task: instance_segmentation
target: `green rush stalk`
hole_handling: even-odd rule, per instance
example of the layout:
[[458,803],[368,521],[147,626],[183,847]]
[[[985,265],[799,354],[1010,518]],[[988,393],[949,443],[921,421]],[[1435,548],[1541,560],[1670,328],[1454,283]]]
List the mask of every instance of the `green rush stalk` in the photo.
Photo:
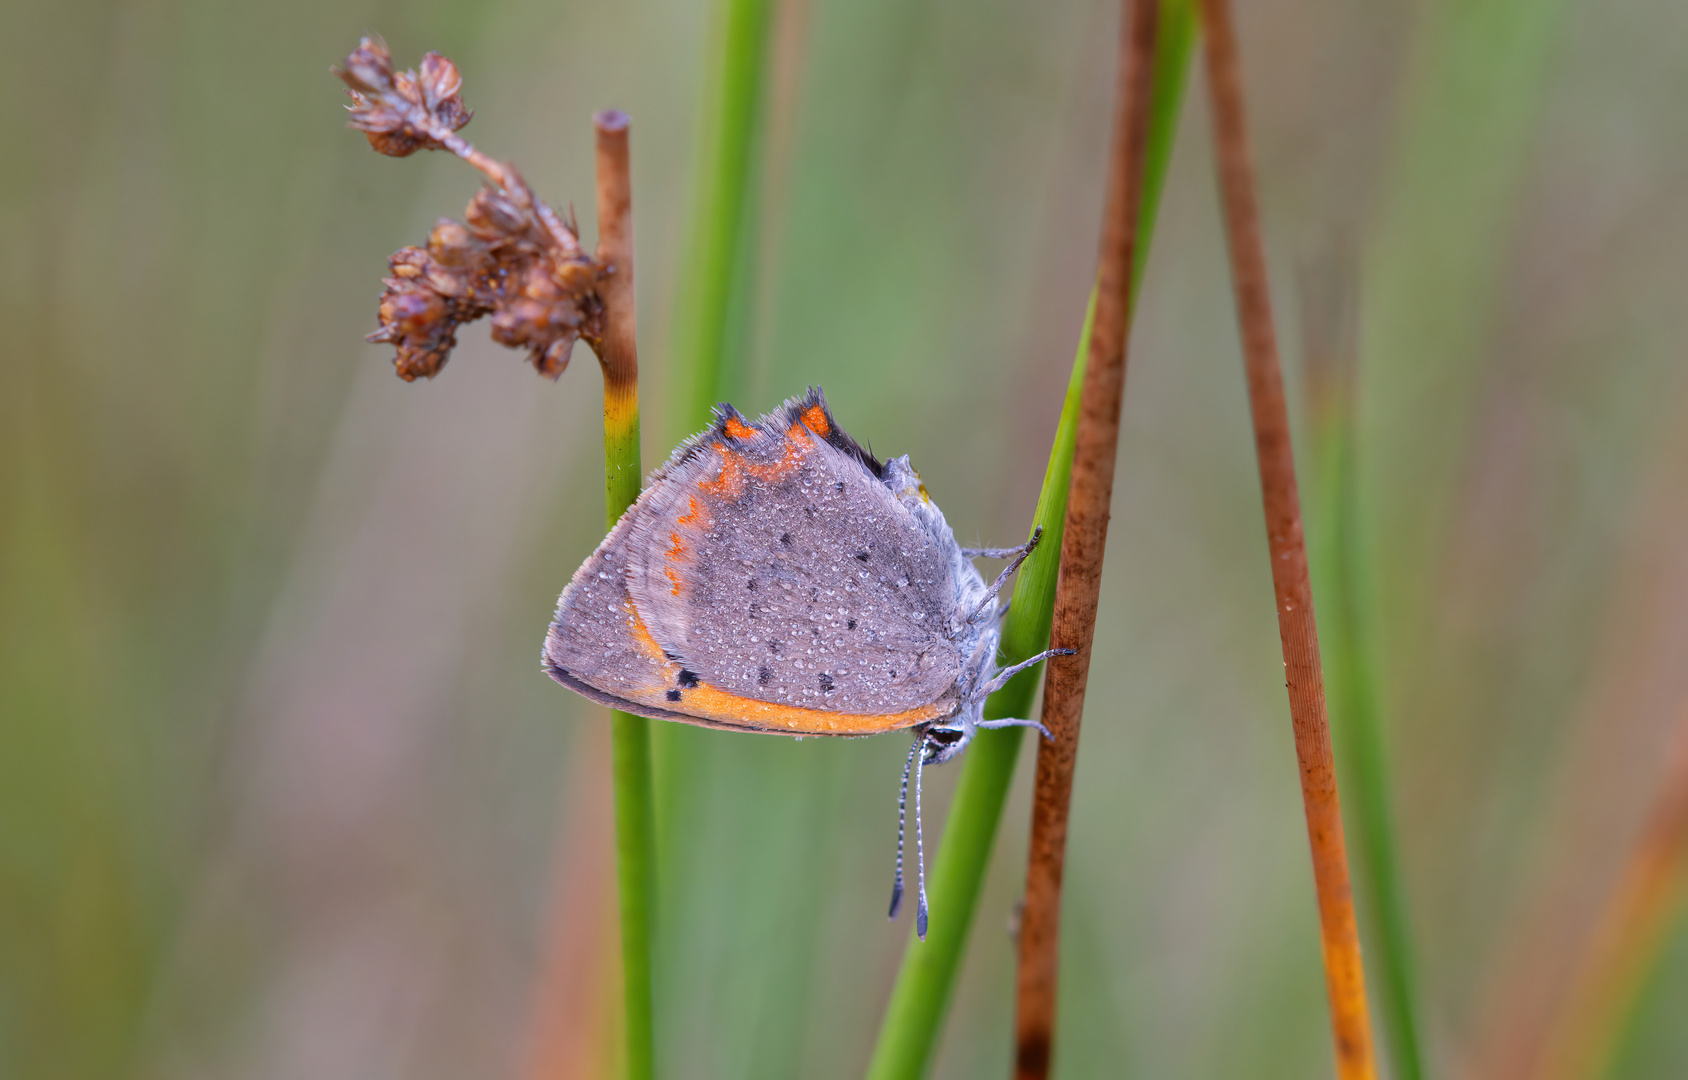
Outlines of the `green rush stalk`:
[[[1021,743],[1021,728],[981,731],[968,749],[929,879],[932,913],[926,942],[911,937],[887,1008],[867,1075],[870,1080],[914,1080],[924,1074],[937,1043],[979,897]],[[1082,332],[1033,525],[1045,528],[1041,544],[1019,571],[1002,637],[1002,664],[1013,664],[1041,650],[1048,641],[1081,392],[1094,298]],[[1134,308],[1169,162],[1196,32],[1196,14],[1192,0],[1163,0],[1155,60],[1149,135],[1132,288]],[[1017,677],[991,698],[984,713],[988,719],[1030,715],[1041,666]]]

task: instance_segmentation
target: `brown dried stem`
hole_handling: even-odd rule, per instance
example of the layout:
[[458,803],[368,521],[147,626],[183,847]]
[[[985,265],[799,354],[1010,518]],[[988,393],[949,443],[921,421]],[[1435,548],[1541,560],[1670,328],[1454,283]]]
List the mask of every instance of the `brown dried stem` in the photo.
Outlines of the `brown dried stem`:
[[1376,1070],[1327,716],[1318,643],[1288,419],[1271,311],[1268,283],[1246,126],[1238,49],[1227,0],[1201,0],[1209,96],[1212,103],[1220,185],[1247,376],[1289,701],[1311,849],[1338,1074],[1344,1080],[1375,1077]]
[[1051,644],[1077,650],[1073,657],[1051,662],[1046,677],[1043,721],[1053,738],[1042,742],[1038,754],[1017,979],[1016,1072],[1021,1079],[1047,1077],[1052,1056],[1059,948],[1059,912],[1073,772],[1090,661],[1111,500],[1125,375],[1132,279],[1148,139],[1159,0],[1134,0],[1127,4],[1121,32],[1114,127],[1103,230],[1098,263],[1096,307],[1089,344],[1052,622]]
[[604,111],[593,116],[596,139],[596,187],[599,237],[595,258],[602,275],[598,288],[604,310],[602,332],[596,348],[605,373],[606,384],[636,385],[638,374],[634,286],[628,115],[618,111]]

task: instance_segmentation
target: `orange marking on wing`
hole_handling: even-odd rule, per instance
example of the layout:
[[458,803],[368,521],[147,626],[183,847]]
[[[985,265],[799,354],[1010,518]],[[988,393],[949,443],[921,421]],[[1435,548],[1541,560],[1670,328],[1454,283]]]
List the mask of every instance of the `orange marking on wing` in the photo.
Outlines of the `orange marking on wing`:
[[817,403],[808,407],[801,415],[803,424],[820,436],[825,437],[830,436],[831,428],[824,409]]
[[796,470],[803,460],[813,450],[813,444],[805,432],[800,441],[795,438],[788,442],[784,452],[779,460],[763,464],[747,463],[745,468],[758,479],[768,483],[778,482]]
[[[780,458],[771,462],[756,462],[721,443],[715,443],[712,448],[721,456],[721,472],[716,479],[699,483],[699,489],[711,495],[735,501],[742,496],[747,476],[769,484],[780,482],[796,470],[815,446],[805,430],[794,424],[792,430],[800,435],[793,434]],[[694,502],[693,513],[697,512]]]
[[645,659],[654,661],[665,667],[671,667],[677,673],[679,669],[679,664],[668,659],[666,650],[654,639],[630,598],[623,600],[623,606],[631,621],[631,631],[635,648]]
[[722,458],[721,472],[715,480],[702,482],[698,485],[700,489],[709,494],[732,500],[736,500],[742,493],[745,481],[745,462],[742,456],[735,451],[729,450],[723,443],[716,443],[712,446]]
[[[956,702],[947,696],[918,708],[891,714],[863,714],[841,713],[765,702],[724,691],[706,683],[685,689],[677,686],[681,663],[670,659],[650,632],[629,599],[625,604],[635,651],[654,667],[652,682],[633,691],[629,700],[719,724],[748,730],[799,735],[868,735],[903,729],[948,716],[955,711]],[[668,700],[668,691],[678,689],[682,696],[679,702]]]
[[677,597],[681,595],[681,579],[674,569],[670,567],[665,569],[665,574],[671,583],[671,594]]
[[721,723],[750,729],[808,735],[865,735],[897,730],[946,716],[955,710],[955,701],[947,698],[904,712],[880,715],[839,713],[764,702],[731,693],[701,682],[697,687],[682,691],[682,700],[677,703],[651,701],[666,708]]
[[757,433],[755,429],[746,425],[736,415],[727,417],[724,426],[725,433],[729,436],[736,439],[749,439],[754,437]]

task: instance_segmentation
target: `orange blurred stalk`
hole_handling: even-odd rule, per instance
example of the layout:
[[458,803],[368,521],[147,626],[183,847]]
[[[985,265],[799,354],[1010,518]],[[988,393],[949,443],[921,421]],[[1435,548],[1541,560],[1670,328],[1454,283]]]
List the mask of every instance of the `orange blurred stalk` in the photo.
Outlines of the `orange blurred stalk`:
[[1075,656],[1053,660],[1047,668],[1043,721],[1053,738],[1040,742],[1036,771],[1025,896],[1018,947],[1016,1038],[1016,1075],[1024,1080],[1047,1077],[1052,1056],[1059,953],[1059,914],[1072,779],[1090,661],[1117,453],[1135,253],[1150,123],[1159,0],[1130,0],[1123,14],[1117,80],[1115,116],[1094,312],[1083,384],[1050,639],[1055,647],[1077,649]]
[[1256,445],[1289,701],[1310,843],[1338,1076],[1346,1080],[1377,1076],[1328,721],[1288,417],[1278,356],[1246,125],[1238,48],[1227,0],[1201,0],[1206,66],[1213,113],[1219,178]]
[[1545,1074],[1555,1080],[1577,1080],[1606,1074],[1626,1021],[1681,906],[1688,874],[1688,711],[1685,707],[1679,724],[1676,750],[1657,797],[1599,919],[1547,1049]]
[[593,1080],[620,1073],[620,1016],[615,1003],[622,994],[615,902],[609,728],[592,724],[585,726],[571,751],[566,798],[562,807],[552,856],[551,893],[520,1072],[520,1080]]

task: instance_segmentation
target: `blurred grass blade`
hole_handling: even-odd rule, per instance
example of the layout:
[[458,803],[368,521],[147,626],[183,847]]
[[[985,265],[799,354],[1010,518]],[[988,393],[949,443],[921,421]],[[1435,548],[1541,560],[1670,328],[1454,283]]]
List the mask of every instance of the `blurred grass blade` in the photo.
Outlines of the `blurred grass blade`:
[[1313,498],[1308,533],[1335,751],[1356,833],[1359,890],[1374,930],[1376,973],[1393,1073],[1400,1080],[1422,1080],[1423,1070],[1415,955],[1405,890],[1400,871],[1389,762],[1376,683],[1375,645],[1368,626],[1370,587],[1361,534],[1357,461],[1357,256],[1348,245],[1337,243],[1302,275],[1301,290],[1305,377],[1312,428]]
[[754,159],[762,113],[773,0],[717,0],[706,64],[706,83],[699,125],[691,207],[691,224],[675,318],[672,379],[677,391],[672,425],[675,442],[706,424],[711,407],[741,388],[734,381],[743,362],[742,348],[733,348],[734,328],[747,324],[743,309],[749,298],[755,216],[751,211],[756,183]]
[[[677,300],[669,377],[669,445],[674,445],[706,426],[714,404],[731,399],[744,360],[742,344],[731,339],[751,322],[748,315],[755,215],[749,212],[756,183],[752,167],[768,61],[772,0],[717,0],[705,64],[705,83],[692,176],[691,223]],[[701,761],[713,745],[704,732],[664,723],[654,733],[658,834],[663,865],[675,871],[690,770],[685,763]],[[678,872],[663,887],[678,885]]]
[[[1020,728],[981,732],[967,751],[930,878],[931,918],[927,940],[922,944],[911,935],[867,1075],[873,1080],[919,1077],[925,1072],[940,1032],[978,900],[1022,738]],[[1041,650],[1048,639],[1069,484],[1079,399],[1094,306],[1094,296],[1079,343],[1033,524],[1046,530],[1040,546],[1020,569],[1002,636],[1003,664],[1013,664]],[[1133,305],[1140,286],[1177,124],[1197,24],[1192,0],[1162,0],[1137,250],[1132,281]],[[986,718],[1030,716],[1041,667],[1017,676],[986,704]]]
[[[667,400],[668,445],[673,445],[706,426],[714,404],[740,397],[754,268],[756,154],[762,120],[774,0],[714,0],[703,67],[704,75],[691,176],[690,217],[675,308]],[[688,927],[681,918],[681,897],[690,894],[696,867],[689,855],[706,812],[708,778],[719,773],[717,755],[730,754],[710,732],[675,724],[659,724],[650,733],[655,795],[654,828],[662,878],[658,886],[674,903],[663,908],[663,928],[673,945],[663,953],[664,968],[684,984]],[[666,998],[664,1008],[683,1013],[683,1002]]]

